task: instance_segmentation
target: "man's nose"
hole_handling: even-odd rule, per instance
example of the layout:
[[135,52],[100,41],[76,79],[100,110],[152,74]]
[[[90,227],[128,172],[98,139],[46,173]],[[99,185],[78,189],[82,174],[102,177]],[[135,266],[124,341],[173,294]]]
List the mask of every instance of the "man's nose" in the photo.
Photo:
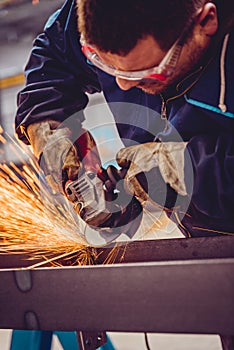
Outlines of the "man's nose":
[[139,82],[137,81],[133,81],[127,80],[117,77],[116,78],[116,82],[119,87],[123,90],[128,90],[133,87],[137,86]]

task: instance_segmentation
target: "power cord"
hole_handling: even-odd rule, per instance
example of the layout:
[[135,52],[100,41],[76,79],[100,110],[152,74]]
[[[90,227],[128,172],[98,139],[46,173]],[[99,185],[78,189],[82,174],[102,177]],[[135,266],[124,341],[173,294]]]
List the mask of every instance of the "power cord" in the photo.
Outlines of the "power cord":
[[151,350],[150,347],[147,333],[144,333],[145,342],[146,348],[147,350]]

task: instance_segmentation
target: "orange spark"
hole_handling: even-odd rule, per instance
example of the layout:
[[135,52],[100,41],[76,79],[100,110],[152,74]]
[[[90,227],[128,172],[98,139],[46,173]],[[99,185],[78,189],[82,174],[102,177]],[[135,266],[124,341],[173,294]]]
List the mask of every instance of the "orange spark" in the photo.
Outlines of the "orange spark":
[[[68,204],[58,203],[52,196],[48,189],[39,178],[40,174],[40,170],[32,154],[28,153],[28,160],[22,158],[25,151],[23,145],[17,144],[7,133],[4,137],[18,156],[21,165],[18,166],[12,162],[7,163],[5,162],[0,163],[0,204],[1,208],[0,215],[0,253],[14,253],[31,252],[34,260],[51,261],[55,264],[55,260],[65,256],[74,257],[76,254],[76,263],[83,263],[87,264],[91,262],[90,253],[87,249],[87,245],[79,234],[79,226],[70,213]],[[1,133],[3,132],[0,127]]]
[[[60,264],[60,259],[69,261],[75,264],[91,264],[96,257],[95,250],[89,249],[87,244],[80,234],[79,220],[75,220],[71,212],[71,205],[67,202],[61,203],[53,196],[44,182],[40,180],[41,172],[36,160],[32,153],[30,153],[29,147],[4,132],[0,125],[0,142],[6,143],[17,158],[19,166],[12,162],[5,162],[0,163],[0,204],[1,208],[0,215],[0,254],[13,253],[30,253],[32,260],[39,261],[30,267],[37,267],[47,263],[53,266]],[[142,225],[142,237],[147,239],[147,235],[166,226],[168,220],[162,215],[155,215],[144,208],[145,221]],[[104,263],[112,263],[116,260],[119,249],[118,244],[111,251]],[[124,259],[125,249],[120,260]]]

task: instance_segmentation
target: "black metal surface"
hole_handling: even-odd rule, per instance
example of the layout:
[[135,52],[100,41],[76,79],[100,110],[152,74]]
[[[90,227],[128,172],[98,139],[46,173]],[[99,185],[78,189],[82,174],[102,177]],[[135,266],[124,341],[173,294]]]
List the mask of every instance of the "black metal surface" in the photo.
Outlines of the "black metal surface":
[[[210,237],[180,239],[166,239],[142,241],[137,241],[118,246],[113,255],[114,259],[109,259],[110,255],[113,251],[113,248],[100,248],[96,249],[96,264],[102,264],[108,261],[116,263],[122,262],[126,263],[158,261],[167,261],[182,260],[201,259],[224,258],[234,258],[234,236]],[[22,254],[11,254],[7,255],[0,252],[0,268],[14,268],[31,266],[39,261],[33,260],[33,253],[32,255],[24,253]],[[69,260],[59,260],[60,264],[66,266],[69,264]]]
[[233,337],[227,336],[221,336],[221,338],[222,350],[234,350],[234,335]]
[[234,333],[234,259],[210,259],[185,261],[118,264],[109,266],[48,268],[33,270],[4,270],[0,271],[0,328],[29,329],[58,330],[68,331],[75,330],[97,332],[102,330],[107,331],[142,332],[205,333],[230,335]]
[[[118,253],[114,254],[115,258],[115,262],[130,262],[163,261],[196,259],[227,258],[234,258],[234,236],[218,236],[216,237],[209,237],[181,239],[169,239],[138,241],[132,242],[125,245],[119,245],[118,249]],[[98,256],[97,263],[102,263],[106,261],[111,251],[111,248],[97,248]]]

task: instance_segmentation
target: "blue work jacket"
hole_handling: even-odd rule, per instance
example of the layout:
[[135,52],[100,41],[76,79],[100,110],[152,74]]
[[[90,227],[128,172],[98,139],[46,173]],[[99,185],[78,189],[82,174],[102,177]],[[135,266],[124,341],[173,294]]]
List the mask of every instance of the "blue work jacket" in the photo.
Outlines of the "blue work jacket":
[[[183,141],[187,142],[187,150],[192,161],[193,175],[193,181],[185,177],[189,195],[189,202],[185,215],[183,205],[178,210],[179,214],[175,216],[173,211],[172,219],[178,221],[178,225],[184,233],[196,236],[226,234],[234,234],[234,96],[233,92],[234,84],[234,33],[224,37],[217,46],[216,52],[204,69],[198,67],[194,72],[183,79],[177,86],[175,93],[168,98],[161,95],[150,95],[137,88],[132,88],[127,91],[121,90],[116,83],[115,78],[90,65],[81,50],[77,28],[77,19],[74,1],[69,0],[64,3],[63,7],[51,16],[46,24],[44,31],[35,39],[33,48],[25,70],[26,86],[18,95],[18,108],[16,118],[16,130],[20,139],[27,143],[24,131],[30,123],[48,118],[62,121],[76,112],[84,109],[88,102],[88,94],[102,92],[112,111],[119,134],[126,146],[133,144],[154,141],[158,139],[169,140],[176,140],[179,133]],[[168,185],[168,198],[166,204],[169,213],[174,204],[173,200],[174,192]],[[157,179],[155,186],[160,190],[160,183],[161,179]],[[82,122],[84,117],[80,112],[78,122]]]

